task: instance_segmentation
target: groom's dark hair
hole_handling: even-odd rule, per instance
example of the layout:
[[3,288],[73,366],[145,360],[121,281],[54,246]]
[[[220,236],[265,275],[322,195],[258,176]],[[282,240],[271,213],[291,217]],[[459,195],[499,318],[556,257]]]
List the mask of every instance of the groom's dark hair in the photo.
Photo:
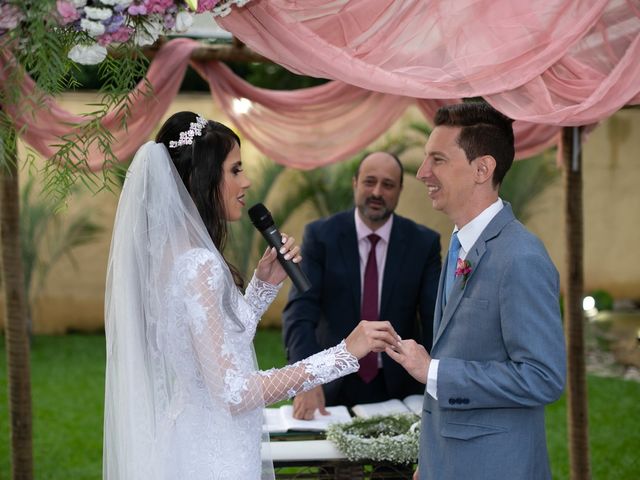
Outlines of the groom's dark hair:
[[495,159],[496,165],[493,175],[492,182],[494,187],[498,186],[511,166],[515,155],[514,136],[512,125],[513,120],[500,113],[485,102],[475,101],[444,106],[437,111],[434,121],[435,126],[445,126],[462,128],[456,142],[465,153],[469,162],[480,156],[489,155]]

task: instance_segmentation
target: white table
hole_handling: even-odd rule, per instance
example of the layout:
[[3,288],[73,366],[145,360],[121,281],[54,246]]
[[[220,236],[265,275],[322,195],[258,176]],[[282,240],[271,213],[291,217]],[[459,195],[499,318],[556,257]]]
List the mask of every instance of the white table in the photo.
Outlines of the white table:
[[263,458],[272,458],[274,465],[277,480],[300,480],[304,479],[323,480],[375,480],[379,479],[398,480],[410,480],[412,476],[412,467],[387,463],[377,464],[366,461],[350,461],[329,440],[283,440],[279,441],[272,441],[267,445],[263,444]]
[[289,440],[287,441],[271,441],[268,446],[263,445],[263,458],[267,458],[270,449],[271,457],[274,463],[281,462],[315,461],[338,460],[346,460],[344,454],[338,450],[332,442],[328,440]]

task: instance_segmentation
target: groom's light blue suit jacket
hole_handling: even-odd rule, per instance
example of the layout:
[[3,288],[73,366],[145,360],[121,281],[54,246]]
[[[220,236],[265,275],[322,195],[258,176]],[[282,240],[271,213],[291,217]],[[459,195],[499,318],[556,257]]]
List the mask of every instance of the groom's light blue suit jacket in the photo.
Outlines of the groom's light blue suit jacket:
[[434,319],[434,338],[431,356],[439,360],[436,400],[426,393],[422,418],[419,465],[420,480],[470,480],[481,479],[538,480],[551,478],[545,437],[544,406],[558,399],[565,386],[565,347],[559,307],[559,276],[541,242],[516,220],[509,204],[504,207],[491,221],[466,256],[472,269],[465,282],[462,276],[456,278],[446,306],[442,306],[443,273],[440,279]]

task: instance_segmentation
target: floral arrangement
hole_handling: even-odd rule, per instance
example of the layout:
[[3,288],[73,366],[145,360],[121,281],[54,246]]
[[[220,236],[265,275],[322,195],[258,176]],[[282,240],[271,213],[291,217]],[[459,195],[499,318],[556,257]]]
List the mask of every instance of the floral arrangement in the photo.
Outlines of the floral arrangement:
[[214,15],[225,15],[229,13],[232,4],[244,5],[248,0],[73,0],[57,0],[57,10],[61,18],[61,25],[71,26],[78,31],[86,33],[89,41],[84,41],[74,46],[69,53],[69,57],[78,63],[89,64],[100,63],[107,55],[106,47],[114,43],[124,43],[131,40],[135,45],[140,47],[153,44],[160,36],[172,32],[185,32],[193,23],[192,12],[199,13],[210,12]]
[[[77,33],[77,42],[68,53],[69,59],[82,64],[98,64],[107,56],[107,47],[111,45],[131,43],[139,47],[153,44],[160,36],[173,32],[178,33],[186,31],[193,22],[193,13],[209,12],[215,16],[224,16],[230,13],[232,6],[243,6],[251,0],[56,0],[54,16],[61,27]],[[0,37],[12,30],[17,28],[24,16],[22,8],[30,8],[26,3],[9,0],[0,0]]]
[[368,418],[356,418],[348,423],[331,425],[327,432],[327,438],[336,444],[337,448],[351,461],[362,460],[385,461],[400,464],[416,463],[418,455],[420,418],[413,414],[397,414],[385,416],[375,416]]
[[471,262],[458,258],[457,263],[457,267],[455,273],[455,278],[462,276],[463,278],[462,285],[463,290],[470,274],[471,274],[472,270]]

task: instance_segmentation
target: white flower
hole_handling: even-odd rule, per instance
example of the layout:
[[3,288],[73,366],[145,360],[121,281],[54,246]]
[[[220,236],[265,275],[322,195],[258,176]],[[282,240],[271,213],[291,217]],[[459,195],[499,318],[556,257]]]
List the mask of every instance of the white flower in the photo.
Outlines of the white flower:
[[71,0],[71,1],[74,5],[76,8],[80,8],[86,6],[87,2],[87,0]]
[[175,24],[173,30],[177,32],[184,32],[189,29],[193,22],[193,16],[189,12],[185,11],[181,11],[176,15]]
[[72,48],[67,57],[79,64],[90,65],[98,64],[104,60],[107,54],[107,51],[105,47],[101,46],[96,43],[91,45],[77,45]]
[[82,19],[80,23],[81,28],[85,31],[92,37],[94,38],[101,35],[105,32],[105,26],[98,22],[86,19]]
[[156,19],[152,19],[141,26],[139,30],[137,30],[134,40],[135,44],[141,47],[148,45],[152,45],[159,37],[163,31],[163,27],[161,22]]
[[112,17],[113,12],[110,8],[105,8],[85,7],[84,11],[85,11],[87,18],[93,20],[106,20]]

